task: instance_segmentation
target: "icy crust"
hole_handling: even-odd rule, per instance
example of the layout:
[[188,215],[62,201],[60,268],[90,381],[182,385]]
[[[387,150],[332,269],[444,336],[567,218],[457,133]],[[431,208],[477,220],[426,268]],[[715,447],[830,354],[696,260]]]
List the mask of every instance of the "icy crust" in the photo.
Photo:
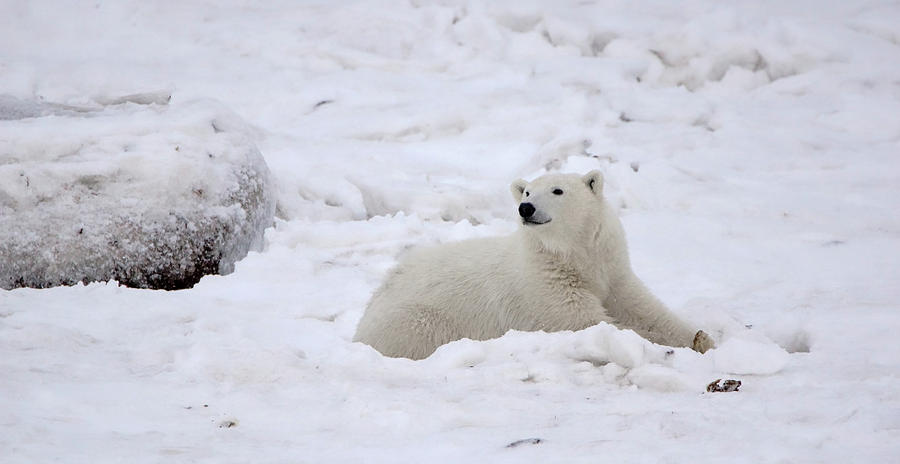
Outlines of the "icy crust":
[[170,289],[189,288],[206,274],[228,274],[250,249],[261,249],[264,229],[272,223],[274,208],[269,171],[244,122],[214,101],[199,101],[178,105],[122,103],[86,108],[63,107],[6,98],[0,100],[0,113],[7,118],[0,121],[0,288],[45,287],[114,279],[130,287]]

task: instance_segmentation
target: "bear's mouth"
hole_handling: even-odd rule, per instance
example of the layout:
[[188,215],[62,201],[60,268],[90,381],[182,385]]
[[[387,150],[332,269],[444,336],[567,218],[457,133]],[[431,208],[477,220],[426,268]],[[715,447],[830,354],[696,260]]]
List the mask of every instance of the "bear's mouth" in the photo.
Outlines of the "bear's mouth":
[[533,225],[538,225],[545,224],[551,222],[552,219],[545,219],[547,220],[541,222],[539,221],[534,220],[530,218],[523,218],[522,223],[528,225],[528,224]]

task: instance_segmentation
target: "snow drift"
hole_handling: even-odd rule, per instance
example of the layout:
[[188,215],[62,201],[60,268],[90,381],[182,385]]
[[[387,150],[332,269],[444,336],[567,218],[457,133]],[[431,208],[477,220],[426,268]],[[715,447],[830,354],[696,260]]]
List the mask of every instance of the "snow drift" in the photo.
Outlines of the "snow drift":
[[126,285],[143,288],[173,289],[190,287],[206,274],[228,274],[250,249],[261,249],[263,230],[272,223],[274,208],[268,169],[245,123],[216,102],[202,101],[170,106],[155,93],[106,100],[92,106],[65,106],[5,97],[0,100],[0,288],[45,287],[114,279]]

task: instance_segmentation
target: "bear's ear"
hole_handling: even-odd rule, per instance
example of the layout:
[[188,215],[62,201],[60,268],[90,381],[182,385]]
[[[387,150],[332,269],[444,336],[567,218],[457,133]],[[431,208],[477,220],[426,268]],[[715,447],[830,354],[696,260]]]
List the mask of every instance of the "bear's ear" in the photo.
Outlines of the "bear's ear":
[[602,195],[603,185],[603,178],[602,173],[598,170],[593,170],[583,176],[582,179],[586,185],[594,194],[598,196]]
[[523,193],[527,185],[526,181],[522,179],[518,179],[511,184],[510,188],[514,198],[517,202],[521,201]]

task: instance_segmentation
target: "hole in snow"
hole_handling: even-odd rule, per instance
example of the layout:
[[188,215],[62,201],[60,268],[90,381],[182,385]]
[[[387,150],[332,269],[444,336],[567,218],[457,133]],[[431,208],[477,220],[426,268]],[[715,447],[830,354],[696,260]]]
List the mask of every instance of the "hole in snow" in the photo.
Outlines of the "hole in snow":
[[596,357],[585,356],[581,357],[575,358],[575,361],[580,362],[587,362],[591,364],[595,367],[602,367],[609,364],[609,360]]
[[809,353],[811,348],[811,342],[809,334],[804,331],[797,331],[787,337],[777,341],[777,343],[789,353]]

